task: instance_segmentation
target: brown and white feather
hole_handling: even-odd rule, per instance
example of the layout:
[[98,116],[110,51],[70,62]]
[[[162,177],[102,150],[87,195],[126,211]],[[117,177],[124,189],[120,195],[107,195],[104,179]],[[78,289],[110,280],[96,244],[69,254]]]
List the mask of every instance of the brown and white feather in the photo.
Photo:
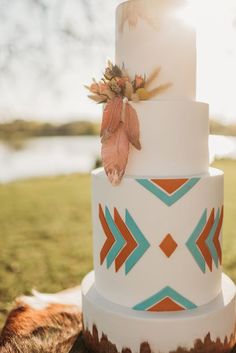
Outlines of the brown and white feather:
[[123,98],[119,96],[120,97],[116,97],[113,99],[108,101],[108,102],[105,106],[102,119],[101,130],[100,135],[102,139],[102,142],[109,138],[117,129],[119,125],[121,118],[123,103]]
[[140,128],[139,121],[136,110],[128,103],[126,103],[125,106],[125,131],[126,131],[129,142],[138,150],[141,150],[140,135]]
[[125,128],[125,124],[122,122],[120,122],[117,130],[107,139],[102,143],[102,160],[105,171],[111,183],[115,186],[119,184],[124,174],[126,167],[128,159],[129,149],[129,142]]

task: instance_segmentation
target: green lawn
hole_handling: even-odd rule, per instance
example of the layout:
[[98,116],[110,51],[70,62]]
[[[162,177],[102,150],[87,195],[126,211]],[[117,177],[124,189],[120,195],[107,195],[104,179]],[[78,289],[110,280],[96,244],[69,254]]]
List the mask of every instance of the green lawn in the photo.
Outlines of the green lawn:
[[17,296],[23,293],[30,293],[31,288],[36,288],[41,291],[56,291],[79,284],[82,278],[92,267],[91,219],[90,214],[90,178],[86,175],[80,176],[75,175],[62,177],[40,179],[18,182],[4,186],[0,186],[0,237],[1,241],[0,264],[0,318],[5,316],[5,310],[9,308],[9,303]]
[[[82,278],[92,267],[91,217],[90,210],[90,179],[88,175],[73,175],[60,177],[39,179],[17,182],[6,185],[0,186],[0,237],[1,241],[0,264],[0,326],[3,321],[13,299],[23,293],[30,293],[31,288],[36,288],[41,291],[57,291],[61,289],[78,285]],[[236,281],[236,161],[220,161],[214,164],[225,171],[225,215],[224,238],[224,269]]]

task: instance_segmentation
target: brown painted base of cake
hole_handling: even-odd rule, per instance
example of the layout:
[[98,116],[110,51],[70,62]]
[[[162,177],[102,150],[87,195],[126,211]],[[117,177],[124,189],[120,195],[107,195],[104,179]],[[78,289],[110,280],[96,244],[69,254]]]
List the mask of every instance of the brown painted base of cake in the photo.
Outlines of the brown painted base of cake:
[[[211,340],[210,334],[207,334],[204,341],[200,340],[195,340],[194,347],[189,350],[182,347],[178,347],[176,351],[172,351],[168,353],[236,353],[236,338],[233,334],[229,341],[226,337],[223,343],[219,338],[215,342]],[[122,352],[118,352],[116,345],[109,341],[108,337],[104,333],[99,341],[98,329],[95,325],[93,327],[93,331],[91,332],[87,329],[83,329],[83,337],[84,343],[89,352],[98,353],[132,353],[131,349],[127,348],[122,349]],[[143,342],[140,346],[139,353],[162,353],[160,352],[153,352],[148,342]]]

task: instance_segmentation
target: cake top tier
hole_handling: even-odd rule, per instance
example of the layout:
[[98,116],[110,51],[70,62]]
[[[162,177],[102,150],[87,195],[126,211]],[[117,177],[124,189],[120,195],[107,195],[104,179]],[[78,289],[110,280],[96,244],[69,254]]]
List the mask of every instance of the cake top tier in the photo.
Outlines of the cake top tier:
[[117,9],[116,20],[116,63],[120,66],[124,65],[130,75],[141,74],[152,75],[150,74],[160,66],[161,72],[158,78],[158,82],[153,82],[154,86],[164,83],[171,82],[172,86],[166,91],[157,97],[157,99],[163,99],[167,98],[195,100],[196,94],[196,39],[195,30],[184,20],[184,11],[187,1],[183,0],[129,0],[119,5]]

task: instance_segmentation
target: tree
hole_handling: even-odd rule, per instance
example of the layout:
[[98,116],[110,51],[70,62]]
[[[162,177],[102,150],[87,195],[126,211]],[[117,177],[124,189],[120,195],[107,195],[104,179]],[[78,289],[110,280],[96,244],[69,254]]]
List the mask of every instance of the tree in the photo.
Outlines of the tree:
[[17,114],[32,114],[34,108],[36,115],[42,111],[46,113],[47,109],[43,105],[54,105],[56,110],[64,101],[75,104],[71,87],[80,86],[80,92],[85,79],[100,72],[105,58],[109,52],[113,53],[112,47],[114,43],[114,10],[119,0],[20,0],[0,0],[0,115],[4,108],[6,113]]

